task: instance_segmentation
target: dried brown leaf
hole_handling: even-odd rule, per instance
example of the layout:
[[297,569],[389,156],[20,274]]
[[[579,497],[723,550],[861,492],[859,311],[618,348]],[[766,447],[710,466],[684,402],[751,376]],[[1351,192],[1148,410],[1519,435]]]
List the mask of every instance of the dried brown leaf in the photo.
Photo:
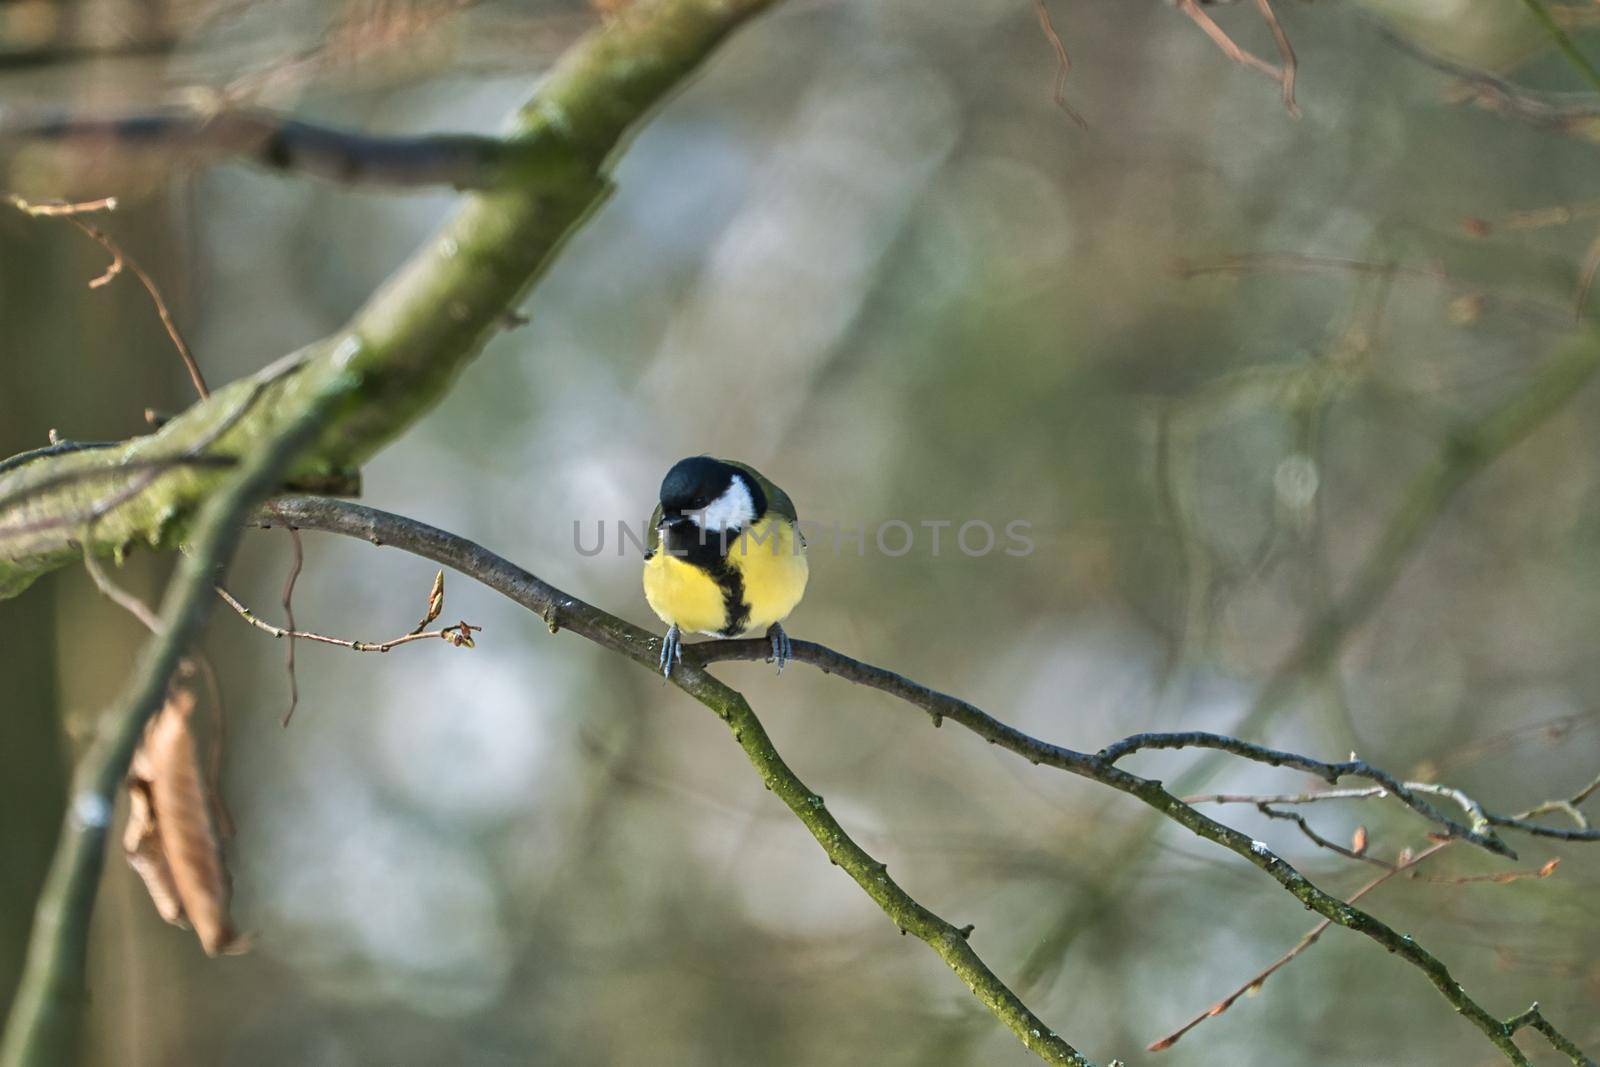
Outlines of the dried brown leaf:
[[444,573],[442,569],[437,572],[432,585],[428,599],[426,615],[421,625],[424,626],[438,618],[444,607]]
[[1352,836],[1351,851],[1358,856],[1365,855],[1368,845],[1368,833],[1365,825],[1358,825]]
[[142,880],[160,916],[171,925],[188,926],[172,873],[162,850],[147,783],[131,778],[129,782],[129,812],[123,839],[123,845],[128,863]]
[[131,865],[140,874],[161,916],[169,922],[192,925],[206,953],[213,956],[243,948],[229,917],[231,885],[222,854],[222,841],[215,819],[216,808],[200,763],[192,723],[196,700],[188,690],[174,689],[167,703],[150,724],[130,767],[130,815],[123,842]]

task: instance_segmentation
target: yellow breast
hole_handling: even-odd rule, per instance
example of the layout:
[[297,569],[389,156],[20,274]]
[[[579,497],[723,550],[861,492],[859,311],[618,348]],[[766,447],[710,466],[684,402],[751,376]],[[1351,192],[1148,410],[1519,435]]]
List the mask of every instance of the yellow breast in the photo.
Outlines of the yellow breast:
[[[807,560],[793,525],[779,516],[768,514],[728,548],[725,573],[718,575],[659,550],[645,564],[643,583],[647,601],[660,619],[683,629],[718,636],[751,636],[763,633],[773,624],[785,618],[801,600],[808,578]],[[738,630],[732,634],[726,632],[737,620]]]
[[743,601],[749,612],[741,635],[748,636],[764,633],[771,625],[786,618],[802,598],[809,574],[804,546],[793,524],[780,517],[770,514],[752,526],[751,530],[729,549],[728,562],[739,573],[743,588]]

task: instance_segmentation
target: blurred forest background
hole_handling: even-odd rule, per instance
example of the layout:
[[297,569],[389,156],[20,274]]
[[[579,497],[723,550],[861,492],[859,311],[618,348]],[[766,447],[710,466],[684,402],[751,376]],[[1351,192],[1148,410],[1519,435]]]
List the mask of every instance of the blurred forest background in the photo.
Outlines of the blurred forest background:
[[[1031,522],[1032,556],[814,551],[811,590],[788,629],[962,696],[1035,735],[1088,750],[1143,729],[1234,729],[1278,663],[1349,583],[1450,433],[1516,395],[1565,339],[1600,208],[1592,124],[1531,122],[1392,38],[1546,94],[1585,86],[1517,0],[1278,3],[1299,58],[1298,120],[1270,80],[1230,62],[1178,9],[1152,0],[1049,0],[1073,66],[1063,91],[1084,129],[1053,101],[1058,62],[1030,0],[793,0],[737,35],[626,151],[612,196],[445,404],[364,469],[364,499],[474,538],[577,595],[653,629],[633,555],[576,553],[572,524],[642,520],[671,461],[700,451],[748,460],[788,489],[806,519],[872,528],[886,519]],[[222,611],[205,641],[224,677],[237,920],[257,938],[248,956],[215,960],[157,917],[136,876],[113,856],[94,921],[90,1062],[108,1064],[1024,1064],[1033,1060],[927,950],[897,932],[767,793],[714,717],[654,679],[460,578],[449,582],[446,616],[484,626],[475,651],[428,643],[370,656],[300,644],[300,710],[285,731],[283,647]],[[1100,1062],[1263,1065],[1489,1064],[1496,1055],[1412,969],[1342,929],[1167,1052],[1141,1051],[1287,950],[1311,924],[1308,912],[1257,871],[1104,788],[1026,762],[802,665],[725,664],[795,768],[913,895],[952,920],[1051,1025]],[[1578,790],[1600,763],[1600,389],[1588,389],[1463,487],[1396,567],[1373,611],[1254,725],[1253,740],[1440,778],[1505,811]],[[257,104],[364,131],[496,130],[563,46],[604,16],[578,3],[22,1],[0,2],[0,117],[33,107],[122,113],[179,99]],[[333,330],[449,210],[449,194],[377,192],[150,154],[10,145],[0,160],[0,188],[26,197],[119,198],[101,224],[159,283],[214,386]],[[131,276],[91,291],[106,254],[67,223],[0,209],[0,451],[144,433],[143,409],[181,410],[191,389],[147,296]],[[0,1004],[10,999],[63,801],[69,757],[145,635],[75,568],[55,574],[0,608]],[[1436,952],[1500,1016],[1536,1000],[1583,1045],[1600,1046],[1600,851],[1523,838],[1519,871],[1562,857],[1553,875],[1506,884],[1395,879],[1366,902]],[[433,569],[412,557],[310,533],[295,610],[302,628],[373,640],[403,631],[418,615]],[[1373,874],[1243,807],[1216,810],[1337,893]],[[1318,828],[1341,842],[1363,823],[1378,856],[1427,845],[1420,819],[1368,802],[1316,809]],[[250,534],[231,586],[274,622],[289,538]],[[1299,791],[1306,777],[1226,764],[1204,788]],[[1277,56],[1254,5],[1207,8],[1246,48]],[[118,580],[153,599],[172,561],[131,557]],[[1425,869],[1450,879],[1508,867],[1455,848]],[[1141,755],[1138,768],[1172,781],[1200,757]],[[1557,11],[1596,56],[1590,5]]]

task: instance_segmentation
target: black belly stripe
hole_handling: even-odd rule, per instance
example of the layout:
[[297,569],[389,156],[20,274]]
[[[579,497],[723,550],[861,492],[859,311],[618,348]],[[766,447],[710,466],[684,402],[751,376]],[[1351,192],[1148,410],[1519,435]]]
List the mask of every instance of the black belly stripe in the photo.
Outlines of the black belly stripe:
[[742,575],[736,567],[724,560],[717,571],[711,574],[722,591],[727,623],[720,632],[723,637],[734,637],[743,632],[748,623],[751,607],[745,600],[745,593]]
[[747,627],[752,607],[746,601],[742,574],[727,558],[728,547],[737,541],[741,531],[734,529],[722,534],[703,534],[698,528],[685,525],[670,529],[667,534],[667,547],[670,554],[700,569],[717,584],[723,595],[725,625],[717,632],[724,637],[736,637]]

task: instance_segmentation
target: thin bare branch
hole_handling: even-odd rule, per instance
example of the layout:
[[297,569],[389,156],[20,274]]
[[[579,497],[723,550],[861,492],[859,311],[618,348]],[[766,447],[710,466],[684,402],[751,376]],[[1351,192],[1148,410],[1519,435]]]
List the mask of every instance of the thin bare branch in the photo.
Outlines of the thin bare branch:
[[1052,21],[1045,0],[1033,0],[1034,9],[1042,32],[1049,43],[1057,59],[1057,68],[1054,80],[1052,98],[1055,105],[1081,128],[1087,128],[1088,124],[1084,116],[1068,103],[1065,93],[1065,85],[1071,70],[1071,60],[1063,42]]
[[336,637],[308,631],[297,631],[275,626],[261,619],[223,587],[217,586],[216,591],[220,598],[242,618],[253,626],[279,639],[299,639],[332,645],[358,652],[385,653],[399,646],[422,640],[443,640],[457,647],[476,647],[472,634],[482,631],[482,627],[463,622],[431,631],[413,631],[382,642],[369,642]]
[[84,221],[74,213],[63,217],[102,246],[112,257],[112,261],[104,273],[89,283],[90,288],[97,288],[111,281],[124,266],[133,273],[149,296],[172,343],[184,365],[201,400],[209,397],[210,393],[198,364],[182,334],[158,286],[147,271],[102,230]]
[[1331,800],[1368,799],[1387,797],[1389,791],[1382,787],[1357,789],[1327,790],[1295,794],[1203,794],[1184,797],[1184,802],[1189,804],[1210,803],[1263,805],[1307,804]]
[[1279,811],[1267,803],[1260,803],[1255,806],[1264,815],[1270,818],[1291,821],[1295,823],[1302,834],[1319,847],[1351,860],[1362,862],[1388,869],[1392,868],[1391,864],[1367,853],[1364,848],[1348,848],[1321,835],[1312,828],[1306,818],[1297,813]]
[[1541,0],[1523,0],[1524,5],[1545,30],[1557,48],[1593,89],[1600,90],[1600,71],[1578,48],[1568,33],[1552,15]]
[[156,613],[144,601],[116,585],[105,572],[93,554],[86,548],[84,554],[85,568],[101,593],[131,614],[153,634],[161,634],[162,625]]
[[1600,136],[1600,101],[1591,93],[1547,93],[1526,88],[1490,72],[1440,56],[1411,39],[1378,22],[1379,31],[1390,44],[1437,71],[1458,79],[1459,86],[1454,95],[1454,102],[1472,105],[1551,132],[1593,140]]
[[1297,58],[1291,43],[1268,0],[1256,0],[1257,7],[1272,33],[1280,58],[1279,74],[1284,106],[1291,116],[1297,117],[1301,114],[1295,98],[1295,88],[1298,66]]
[[[1164,1051],[1207,1020],[1225,1012],[1243,997],[1257,993],[1269,978],[1311,947],[1332,924],[1331,920],[1323,919],[1309,930],[1294,946],[1272,963],[1227,995],[1166,1036],[1151,1042],[1145,1049],[1150,1052]],[[1346,898],[1345,902],[1352,905],[1372,891],[1402,872],[1410,871],[1451,844],[1449,842],[1437,842],[1413,856],[1403,856],[1397,863],[1391,864],[1380,861],[1387,868],[1386,872],[1372,879]]]
[[400,137],[375,136],[320,126],[255,108],[190,107],[127,115],[15,114],[0,129],[0,142],[46,142],[120,149],[198,166],[238,158],[269,170],[298,174],[340,183],[413,188],[442,185],[464,190],[493,186],[523,154],[517,145],[493,137],[459,134]]
[[1204,10],[1195,0],[1177,0],[1177,8],[1195,23],[1231,61],[1244,67],[1258,71],[1279,85],[1285,107],[1291,117],[1299,117],[1300,112],[1294,98],[1296,63],[1293,50],[1267,0],[1257,0],[1258,7],[1271,28],[1284,63],[1283,67],[1275,66],[1237,44]]
[[79,202],[70,202],[57,200],[38,202],[33,202],[11,194],[3,194],[0,198],[5,200],[24,213],[36,217],[58,217],[112,210],[116,209],[118,201],[114,196]]

